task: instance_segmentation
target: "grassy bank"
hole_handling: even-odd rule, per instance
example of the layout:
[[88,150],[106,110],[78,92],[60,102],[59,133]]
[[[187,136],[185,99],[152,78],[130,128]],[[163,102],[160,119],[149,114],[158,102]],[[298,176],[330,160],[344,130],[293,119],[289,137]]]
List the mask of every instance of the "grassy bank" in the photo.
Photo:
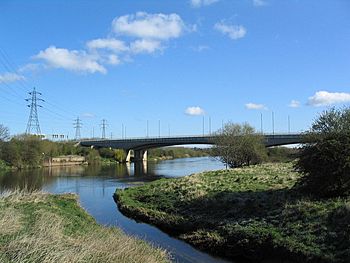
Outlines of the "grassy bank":
[[41,193],[13,193],[0,197],[0,262],[123,262],[167,262],[166,253],[162,250],[153,248],[144,242],[128,236],[116,228],[109,228],[98,225],[78,204],[75,195],[52,195]]
[[268,259],[288,260],[288,262],[350,262],[350,198],[343,198],[315,200],[302,195],[293,187],[299,175],[293,171],[291,163],[287,164],[268,164],[240,169],[206,172],[189,176],[179,179],[163,179],[138,187],[117,191],[116,196],[121,210],[126,214],[137,219],[151,223],[176,236],[204,250],[231,258],[243,258],[256,262]]

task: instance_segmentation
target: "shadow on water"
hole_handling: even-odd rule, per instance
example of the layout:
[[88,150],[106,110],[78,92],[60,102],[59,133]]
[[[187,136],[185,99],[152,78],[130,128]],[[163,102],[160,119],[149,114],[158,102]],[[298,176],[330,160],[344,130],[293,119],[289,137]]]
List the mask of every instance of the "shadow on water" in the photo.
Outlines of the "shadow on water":
[[121,227],[126,233],[146,240],[157,246],[167,249],[169,251],[174,262],[228,262],[197,250],[188,244],[172,237],[161,231],[157,228],[144,223],[139,223],[121,214],[113,198],[114,190],[143,184],[164,177],[178,177],[201,171],[208,170],[221,169],[222,165],[218,162],[209,158],[189,158],[166,161],[156,163],[149,163],[145,166],[124,165],[102,166],[84,166],[56,167],[22,171],[11,171],[0,176],[0,192],[8,190],[19,189],[41,190],[53,193],[75,193],[79,195],[81,205],[95,218],[97,222],[104,225]]

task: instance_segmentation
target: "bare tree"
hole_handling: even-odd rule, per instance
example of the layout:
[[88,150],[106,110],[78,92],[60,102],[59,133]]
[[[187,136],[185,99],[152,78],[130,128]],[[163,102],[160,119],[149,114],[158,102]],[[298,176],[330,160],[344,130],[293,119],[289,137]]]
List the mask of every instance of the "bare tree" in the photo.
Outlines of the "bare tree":
[[228,166],[232,168],[237,167],[248,166],[254,164],[261,163],[266,157],[266,149],[264,143],[263,136],[255,132],[255,129],[246,123],[242,124],[238,124],[228,123],[216,134],[216,141],[212,151],[214,156],[218,157],[222,162],[226,164],[226,169]]
[[5,141],[9,139],[10,137],[9,129],[3,125],[1,123],[0,125],[0,141]]

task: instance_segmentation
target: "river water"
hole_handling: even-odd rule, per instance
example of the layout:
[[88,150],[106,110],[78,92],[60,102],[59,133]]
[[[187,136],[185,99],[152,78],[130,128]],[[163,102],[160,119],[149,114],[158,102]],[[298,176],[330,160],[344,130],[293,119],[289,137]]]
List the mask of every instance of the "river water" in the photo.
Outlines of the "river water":
[[147,224],[137,222],[121,214],[113,198],[114,190],[143,184],[164,177],[179,177],[207,170],[223,169],[223,165],[219,162],[209,157],[202,157],[200,158],[190,158],[169,160],[153,163],[134,165],[90,166],[58,167],[41,169],[26,171],[14,171],[0,176],[0,192],[8,190],[27,188],[33,190],[41,190],[53,193],[75,193],[79,195],[80,202],[83,208],[89,212],[96,220],[100,224],[119,227],[126,233],[148,241],[156,246],[164,248],[168,250],[174,262],[226,262],[228,261],[211,256],[196,249],[182,241],[169,236],[155,227]]

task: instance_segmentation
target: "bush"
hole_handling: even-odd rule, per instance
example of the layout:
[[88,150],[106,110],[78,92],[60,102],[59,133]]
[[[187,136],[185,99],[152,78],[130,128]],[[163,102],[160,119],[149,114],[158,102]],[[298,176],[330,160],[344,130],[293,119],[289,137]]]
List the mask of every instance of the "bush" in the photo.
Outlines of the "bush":
[[263,136],[255,132],[254,128],[247,124],[235,124],[229,123],[224,126],[222,130],[217,133],[215,144],[212,149],[212,154],[220,159],[225,164],[232,168],[237,167],[248,166],[252,164],[256,164],[260,163],[267,158],[265,145],[264,144]]
[[298,171],[304,174],[299,183],[303,189],[310,193],[320,197],[330,197],[350,195],[350,108],[346,108],[342,110],[336,110],[334,108],[321,114],[319,118],[314,122],[311,129],[305,135],[305,145],[301,148],[300,157],[295,166]]
[[102,158],[110,159],[114,159],[115,155],[114,150],[107,148],[100,148],[99,150],[98,148],[99,154]]
[[118,149],[114,150],[114,156],[115,160],[119,162],[120,163],[122,163],[126,161],[126,152],[122,149]]

